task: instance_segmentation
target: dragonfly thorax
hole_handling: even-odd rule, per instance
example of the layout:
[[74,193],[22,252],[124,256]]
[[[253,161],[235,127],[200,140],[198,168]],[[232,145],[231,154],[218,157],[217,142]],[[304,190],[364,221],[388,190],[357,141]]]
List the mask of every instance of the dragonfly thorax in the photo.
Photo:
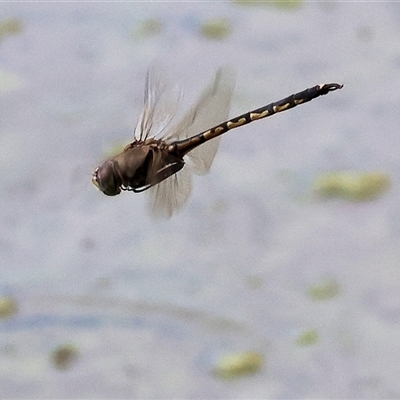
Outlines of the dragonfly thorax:
[[154,140],[150,143],[137,141],[127,146],[123,152],[105,162],[95,170],[92,180],[97,188],[107,195],[113,196],[118,194],[123,190],[130,190],[136,192],[141,192],[160,182],[179,171],[184,165],[183,159],[175,155],[169,151],[169,146],[161,141]]

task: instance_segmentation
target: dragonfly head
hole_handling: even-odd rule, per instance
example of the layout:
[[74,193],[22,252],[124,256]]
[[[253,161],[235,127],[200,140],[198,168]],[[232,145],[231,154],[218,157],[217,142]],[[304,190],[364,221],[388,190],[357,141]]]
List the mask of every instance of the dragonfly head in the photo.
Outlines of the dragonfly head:
[[92,183],[102,192],[106,195],[111,196],[118,195],[121,191],[118,175],[116,170],[115,161],[109,160],[106,161],[100,166],[96,168],[92,176]]

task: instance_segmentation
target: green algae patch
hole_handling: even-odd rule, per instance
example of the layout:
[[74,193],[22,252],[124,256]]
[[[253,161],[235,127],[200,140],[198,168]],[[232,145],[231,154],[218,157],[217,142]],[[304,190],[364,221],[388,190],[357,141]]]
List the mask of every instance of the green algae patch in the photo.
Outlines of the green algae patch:
[[221,40],[224,39],[230,35],[232,30],[231,25],[229,21],[221,18],[222,19],[213,19],[205,22],[200,28],[200,34],[204,37],[211,39]]
[[374,199],[379,197],[387,191],[391,185],[391,181],[389,175],[384,172],[369,172],[347,171],[341,171],[337,172],[328,172],[321,175],[316,179],[313,186],[313,190],[320,195],[327,198],[340,198],[353,201],[365,201]]
[[263,279],[261,277],[255,276],[248,276],[246,279],[246,284],[252,289],[258,289],[262,287],[264,283]]
[[22,88],[24,86],[24,82],[23,81],[18,75],[4,71],[0,69],[0,93],[8,92]]
[[246,375],[250,375],[255,373],[260,370],[264,363],[264,359],[262,355],[256,352],[250,351],[246,351],[244,352],[240,352],[228,354],[222,357],[219,361],[213,372],[216,376],[227,379],[230,379]]
[[309,287],[307,293],[309,298],[315,301],[325,301],[331,299],[339,294],[340,290],[339,284],[334,280],[326,280],[328,281],[321,282],[313,285]]
[[296,339],[296,343],[300,346],[308,346],[313,345],[317,343],[319,339],[319,336],[317,330],[313,329],[309,329],[301,333]]
[[162,22],[156,19],[147,19],[141,23],[139,27],[135,33],[135,36],[144,37],[150,37],[155,36],[159,34],[164,30],[164,26]]
[[286,9],[296,9],[300,8],[303,2],[303,0],[273,0],[269,1],[263,0],[264,1],[250,0],[234,0],[233,2],[236,4],[250,6],[261,6],[259,5],[266,6],[272,6],[277,8]]
[[52,352],[51,357],[52,363],[56,369],[62,370],[66,370],[71,368],[71,366],[75,363],[79,356],[79,350],[75,345],[68,343],[65,344],[62,344],[56,347]]
[[11,35],[15,35],[23,31],[23,26],[22,22],[18,19],[14,18],[9,18],[7,19],[0,20],[0,41],[6,37]]
[[10,297],[1,297],[0,300],[0,319],[4,319],[9,318],[17,314],[18,310],[18,306],[16,300]]

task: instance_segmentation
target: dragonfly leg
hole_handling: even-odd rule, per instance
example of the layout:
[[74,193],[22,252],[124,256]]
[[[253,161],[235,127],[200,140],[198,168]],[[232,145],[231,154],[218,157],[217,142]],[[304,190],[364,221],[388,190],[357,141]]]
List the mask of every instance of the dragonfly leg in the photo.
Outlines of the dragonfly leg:
[[157,184],[169,177],[173,175],[183,168],[184,164],[184,162],[180,160],[179,161],[175,161],[170,163],[166,165],[162,168],[158,170],[152,178],[152,182],[151,183],[152,185]]
[[166,166],[160,169],[152,176],[151,183],[148,184],[139,188],[135,188],[131,189],[136,193],[139,193],[144,191],[156,185],[162,181],[173,175],[183,168],[185,162],[181,161],[176,161],[166,165]]

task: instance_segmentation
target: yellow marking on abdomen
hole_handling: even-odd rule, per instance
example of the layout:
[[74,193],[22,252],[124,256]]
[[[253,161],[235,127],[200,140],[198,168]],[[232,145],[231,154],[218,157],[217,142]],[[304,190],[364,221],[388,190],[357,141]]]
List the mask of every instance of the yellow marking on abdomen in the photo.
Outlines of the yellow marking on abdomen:
[[269,115],[269,111],[267,110],[264,111],[260,113],[250,113],[250,117],[251,121],[254,121],[265,117]]
[[211,133],[211,130],[207,130],[207,131],[203,133],[203,137],[207,138]]
[[274,106],[273,109],[275,113],[280,112],[285,110],[289,108],[290,107],[290,103],[289,102],[285,104],[280,106]]
[[236,122],[229,121],[227,122],[227,126],[230,130],[231,129],[241,126],[246,123],[246,119],[245,118],[241,118]]
[[220,126],[219,126],[214,129],[211,129],[203,133],[203,137],[206,139],[208,139],[217,136],[222,132],[222,133],[224,132],[224,128]]

